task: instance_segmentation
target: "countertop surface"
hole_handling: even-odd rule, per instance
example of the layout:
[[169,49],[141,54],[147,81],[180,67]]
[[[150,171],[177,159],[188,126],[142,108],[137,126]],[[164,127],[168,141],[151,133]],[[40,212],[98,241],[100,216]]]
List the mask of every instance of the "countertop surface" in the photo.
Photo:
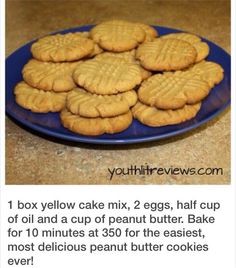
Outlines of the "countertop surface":
[[[230,183],[230,109],[229,107],[219,115],[207,123],[182,135],[158,141],[140,144],[111,146],[64,142],[40,135],[20,126],[6,117],[6,184],[13,184],[226,184]],[[214,42],[230,53],[230,1],[223,0],[209,1],[200,0],[194,1],[173,1],[129,0],[124,1],[104,0],[69,1],[56,0],[44,1],[6,0],[6,51],[7,55],[28,41],[56,30],[86,24],[95,24],[103,20],[114,18],[133,20],[155,25],[165,26],[184,30],[198,34]],[[131,165],[170,168],[222,168],[224,174],[212,175],[150,175],[122,175]],[[111,179],[108,169],[112,170],[116,168],[118,174]]]

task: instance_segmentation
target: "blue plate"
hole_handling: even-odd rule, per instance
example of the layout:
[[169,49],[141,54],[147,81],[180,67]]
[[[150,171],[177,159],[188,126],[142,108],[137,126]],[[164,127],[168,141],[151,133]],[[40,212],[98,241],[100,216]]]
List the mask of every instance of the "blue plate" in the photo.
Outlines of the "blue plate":
[[[60,122],[58,113],[37,114],[24,109],[17,105],[14,98],[13,90],[16,83],[22,80],[21,70],[26,62],[31,58],[30,47],[33,41],[29,42],[18,49],[9,56],[6,61],[6,111],[9,116],[26,126],[38,132],[66,140],[78,142],[109,144],[121,144],[136,143],[156,140],[180,134],[197,127],[215,116],[230,104],[230,56],[221,48],[215,44],[203,38],[204,41],[207,42],[210,48],[210,53],[207,59],[219,63],[223,68],[225,72],[223,81],[212,89],[208,97],[203,100],[201,108],[196,117],[183,123],[160,127],[149,127],[142,124],[135,119],[128,129],[120,133],[114,134],[107,134],[96,136],[86,136],[73,133],[62,126]],[[90,29],[93,25],[87,25],[85,26],[72,28],[60,31],[58,32],[63,33],[79,31],[85,31]],[[179,32],[179,30],[164,27],[154,26],[156,28],[160,35],[175,32]]]

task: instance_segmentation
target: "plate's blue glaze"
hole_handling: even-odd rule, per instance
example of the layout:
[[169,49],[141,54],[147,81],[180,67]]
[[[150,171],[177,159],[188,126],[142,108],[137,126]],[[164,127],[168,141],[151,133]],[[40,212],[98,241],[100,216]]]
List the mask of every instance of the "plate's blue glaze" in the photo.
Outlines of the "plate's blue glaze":
[[[85,136],[73,133],[62,126],[60,122],[58,113],[37,114],[24,109],[16,104],[13,93],[13,89],[16,83],[22,80],[21,70],[25,63],[31,58],[30,47],[33,41],[26,44],[18,49],[9,56],[6,61],[6,111],[8,115],[24,125],[38,132],[59,138],[71,141],[91,143],[113,144],[132,143],[143,142],[160,139],[183,133],[200,125],[215,116],[230,104],[230,56],[223,49],[211,42],[205,39],[202,39],[210,46],[210,53],[207,59],[219,63],[223,68],[225,72],[223,81],[212,89],[207,98],[203,100],[201,108],[196,117],[190,120],[180,124],[161,127],[148,127],[134,120],[131,126],[123,132],[115,134],[106,134],[94,137],[90,136]],[[60,31],[62,33],[89,30],[92,26],[90,25],[72,28]],[[160,35],[172,32],[178,32],[179,30],[164,27],[154,26],[158,31]]]

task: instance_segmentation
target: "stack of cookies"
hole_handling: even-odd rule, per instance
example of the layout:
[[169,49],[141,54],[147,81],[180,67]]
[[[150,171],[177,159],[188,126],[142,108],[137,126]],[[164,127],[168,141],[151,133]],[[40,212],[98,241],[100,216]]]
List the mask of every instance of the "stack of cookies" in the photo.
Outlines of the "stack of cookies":
[[195,35],[187,33],[174,33],[158,37],[157,31],[152,27],[146,24],[129,22],[121,20],[112,20],[98,24],[88,32],[81,32],[51,35],[40,39],[32,45],[31,50],[33,57],[24,67],[22,71],[24,80],[16,85],[14,92],[16,96],[16,102],[23,107],[34,112],[60,112],[60,116],[63,126],[74,132],[86,135],[99,135],[105,133],[114,133],[122,131],[128,127],[132,122],[133,117],[148,126],[159,126],[179,123],[194,117],[200,108],[202,100],[208,95],[211,88],[223,79],[223,69],[218,64],[204,60],[210,51],[208,45]]
[[46,113],[47,112],[57,112],[62,110],[65,106],[67,92],[73,89],[76,85],[73,80],[72,75],[75,69],[80,62],[80,59],[94,53],[94,42],[88,38],[82,33],[69,33],[64,35],[58,34],[44,37],[40,39],[32,45],[31,50],[33,58],[29,60],[27,64],[23,67],[22,73],[24,81],[22,81],[16,85],[14,92],[16,97],[16,102],[23,107],[34,112]]
[[192,34],[186,33],[172,33],[160,37],[139,46],[136,53],[136,58],[140,60],[142,66],[148,70],[157,72],[141,84],[138,90],[138,98],[139,100],[132,110],[134,117],[144,124],[150,126],[160,126],[179,123],[192,118],[197,114],[201,106],[201,102],[209,93],[212,87],[223,79],[223,70],[221,66],[213,62],[208,62],[204,60],[207,56],[209,52],[209,48],[206,42],[202,42],[200,38]]

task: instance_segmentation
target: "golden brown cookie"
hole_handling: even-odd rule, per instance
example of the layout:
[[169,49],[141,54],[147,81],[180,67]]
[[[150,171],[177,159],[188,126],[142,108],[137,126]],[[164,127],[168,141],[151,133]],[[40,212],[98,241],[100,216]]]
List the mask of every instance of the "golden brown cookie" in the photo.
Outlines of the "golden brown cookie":
[[123,59],[128,62],[137,64],[137,66],[139,66],[141,72],[142,80],[144,80],[151,76],[152,73],[149,71],[145,69],[141,66],[139,61],[137,59],[136,61],[135,54],[136,50],[134,49],[126,52],[113,53],[115,52],[105,52],[100,54],[96,56],[96,59],[108,59],[112,57],[117,58]]
[[209,47],[207,43],[201,41],[201,38],[193,34],[189,33],[182,32],[180,33],[173,33],[164,35],[159,38],[168,39],[176,39],[183,40],[188,42],[194,46],[197,52],[197,55],[196,62],[198,62],[202,60],[208,56],[209,52]]
[[74,72],[73,77],[76,83],[87,90],[92,93],[105,95],[114,94],[120,92],[124,92],[133,89],[135,86],[140,84],[142,79],[140,68],[134,63],[129,63],[122,59],[116,58],[111,58],[107,59],[102,59],[98,60],[96,59],[88,60],[78,65]]
[[144,30],[135,23],[130,22],[123,20],[111,20],[100,23],[91,29],[90,34],[91,38],[101,47],[106,50],[111,51],[120,52],[130,50],[138,46],[138,44],[143,42],[145,38],[146,34],[145,34]]
[[23,81],[18,83],[14,89],[14,92],[16,99],[17,104],[21,106],[26,109],[28,109],[34,112],[41,113],[53,112],[57,112],[61,110],[65,107],[66,97],[67,93],[63,92],[61,93],[57,93],[50,91],[45,91],[34,88],[28,85]]
[[224,76],[224,71],[222,67],[218,64],[214,62],[210,61],[207,61],[203,60],[203,61],[196,64],[191,67],[192,68],[187,69],[187,72],[191,72],[191,76],[193,73],[194,75],[199,77],[205,81],[208,82],[211,87],[212,87],[216,84],[220,83]]
[[206,58],[208,55],[210,50],[208,44],[205,42],[197,42],[199,43],[194,43],[193,45],[195,48],[197,52],[197,55],[196,62],[199,62]]
[[93,57],[103,52],[103,49],[99,47],[99,45],[95,43],[94,45],[94,49],[93,50],[89,55],[89,57]]
[[[103,52],[103,49],[100,47],[99,46],[97,43],[94,43],[94,48],[92,52],[87,56],[88,58],[91,57],[95,56]],[[92,39],[90,37],[90,33],[88,31],[79,32],[81,33],[81,36]]]
[[78,33],[74,33],[60,34],[50,35],[39,39],[31,45],[31,50],[33,57],[39,60],[44,61],[60,62],[67,61],[73,61],[78,60],[88,55],[93,52],[94,48],[94,43],[92,40],[85,37],[79,31]]
[[141,66],[139,66],[140,68],[142,79],[143,80],[147,79],[148,78],[152,75],[152,73]]
[[33,59],[31,59],[24,67],[22,71],[23,77],[26,82],[31,86],[40,89],[48,91],[52,90],[56,92],[68,91],[76,87],[76,85],[73,79],[72,75],[76,67],[80,62],[57,63],[49,62],[44,62]]
[[151,41],[153,41],[155,37],[156,38],[158,35],[158,33],[156,29],[149,25],[142,23],[135,23],[143,29],[146,35],[145,38],[144,42]]
[[195,76],[194,73],[187,72],[181,71],[175,72],[167,72],[163,74],[157,74],[152,76],[143,82],[141,86],[138,91],[138,98],[142,103],[162,109],[175,109],[183,107],[186,104],[194,104],[200,101],[207,96],[211,88],[208,83],[200,78]]
[[158,71],[162,71],[179,70],[187,67],[196,61],[197,54],[196,49],[189,43],[185,41],[176,39],[166,39],[156,38],[154,41],[141,44],[138,48],[136,54],[136,58],[140,60],[143,67],[149,70]]
[[71,113],[80,115],[80,116],[93,118],[98,117],[113,117],[122,114],[127,113],[132,106],[137,102],[137,93],[133,90],[122,93],[120,93],[113,95],[98,95],[90,93],[80,88],[76,88],[67,95],[67,108]]
[[107,118],[87,118],[76,115],[73,114],[66,109],[64,109],[60,114],[61,121],[64,127],[67,128],[72,131],[83,135],[100,135],[106,133],[112,134],[115,133],[120,132],[126,129],[132,122],[132,114],[129,110],[127,113],[113,117]]
[[177,124],[183,122],[192,118],[195,117],[201,106],[201,102],[193,105],[185,105],[184,107],[174,110],[163,110],[148,106],[139,102],[137,102],[135,106],[132,109],[133,116],[142,123],[149,126],[155,127],[168,125]]

